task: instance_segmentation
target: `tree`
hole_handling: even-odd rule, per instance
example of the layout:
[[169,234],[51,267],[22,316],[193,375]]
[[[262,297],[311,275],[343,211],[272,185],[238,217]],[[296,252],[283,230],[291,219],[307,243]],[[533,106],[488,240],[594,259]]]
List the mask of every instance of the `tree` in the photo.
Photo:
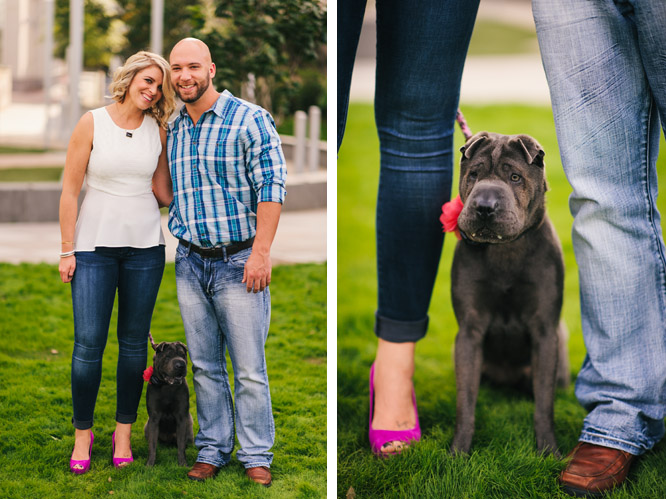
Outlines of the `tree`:
[[[119,54],[124,59],[141,50],[150,50],[151,20],[151,0],[116,0],[120,8],[119,18],[126,27],[125,37],[126,42]],[[164,16],[163,45],[165,49],[163,56],[168,57],[168,52],[178,40],[192,35],[194,21],[199,12],[195,7],[200,5],[200,0],[164,0]]]
[[316,0],[215,0],[215,18],[209,19],[202,15],[203,7],[192,9],[193,35],[203,40],[208,45],[217,68],[215,83],[217,89],[225,88],[237,95],[246,95],[253,87],[249,83],[254,82],[254,101],[272,111],[278,121],[281,115],[289,111],[289,103],[296,93],[301,83],[300,71],[318,60],[326,43],[326,11],[323,2]]
[[[99,0],[84,0],[84,43],[83,66],[88,69],[101,69],[108,70],[110,60],[113,54],[111,46],[110,29],[115,16],[114,11],[108,11],[106,6]],[[55,56],[64,59],[69,42],[69,24],[70,0],[56,0],[55,9],[54,37],[55,41]]]

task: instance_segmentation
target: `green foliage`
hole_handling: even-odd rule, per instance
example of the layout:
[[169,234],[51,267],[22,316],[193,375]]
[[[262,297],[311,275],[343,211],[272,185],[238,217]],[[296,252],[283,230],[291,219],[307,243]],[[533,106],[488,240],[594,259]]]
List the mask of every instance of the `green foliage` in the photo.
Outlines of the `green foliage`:
[[[255,78],[255,101],[278,116],[289,111],[289,102],[296,93],[301,79],[299,72],[305,65],[315,62],[320,58],[326,42],[326,5],[317,0],[216,0],[215,5],[215,19],[210,19],[193,34],[208,44],[217,69],[215,84],[218,89],[226,88],[239,97],[251,73]],[[204,15],[199,15],[199,19],[204,19]]]
[[[96,407],[91,471],[82,477],[69,473],[68,464],[74,440],[71,419],[70,367],[73,344],[73,324],[69,286],[61,283],[55,265],[0,265],[0,392],[0,498],[52,497],[56,498],[117,496],[130,498],[163,497],[228,497],[251,498],[268,494],[274,497],[323,497],[326,493],[326,265],[279,266],[274,268],[272,283],[272,320],[266,351],[276,429],[273,466],[274,484],[269,490],[248,481],[241,466],[235,459],[213,480],[206,483],[192,482],[185,477],[187,469],[177,466],[176,448],[159,444],[155,468],[144,467],[148,451],[142,430],[148,416],[142,399],[132,441],[135,463],[125,470],[115,470],[111,462],[111,435],[115,425],[115,375],[118,347],[115,332],[117,315],[114,311],[104,358],[102,380]],[[167,264],[151,326],[156,341],[185,341],[176,295],[174,264]],[[191,412],[196,422],[196,399],[190,372]],[[193,465],[197,450],[191,445],[187,450],[188,464]],[[148,364],[153,364],[149,353]]]
[[[248,88],[253,86],[254,96],[250,99],[272,112],[278,125],[284,116],[313,105],[321,107],[325,119],[326,101],[325,51],[326,47],[326,4],[317,0],[170,0],[164,2],[164,54],[166,58],[177,41],[186,37],[197,37],[207,43],[217,68],[215,83],[217,90],[228,89],[239,97],[249,98]],[[150,49],[151,11],[151,0],[115,0],[112,8],[103,0],[85,0],[84,21],[84,68],[108,70],[112,56],[119,55],[123,60],[138,51]],[[56,0],[56,20],[55,25],[56,57],[64,58],[69,41],[69,0]],[[251,74],[254,79],[253,85],[248,86]]]
[[[84,43],[83,64],[86,69],[102,69],[107,70],[113,53],[110,49],[110,36],[109,31],[115,14],[108,11],[101,0],[84,0]],[[70,0],[56,0],[55,9],[55,25],[54,29],[55,43],[55,56],[64,59],[67,48],[69,44]]]
[[[119,20],[123,22],[126,28],[125,36],[125,42],[119,55],[124,59],[141,50],[150,50],[151,26],[151,0],[116,0],[120,8]],[[163,55],[167,58],[171,48],[181,39],[190,36],[197,22],[196,19],[190,19],[199,12],[194,7],[200,5],[200,0],[169,0],[164,2],[163,45],[165,50]]]
[[[537,455],[533,433],[533,400],[511,391],[482,386],[476,412],[476,431],[470,458],[452,458],[448,453],[455,423],[456,397],[452,349],[457,327],[451,304],[449,275],[455,239],[447,236],[429,313],[430,324],[427,336],[417,344],[415,383],[423,439],[420,443],[400,457],[383,460],[372,457],[367,439],[368,417],[368,372],[375,355],[376,343],[373,326],[376,303],[375,236],[374,232],[375,204],[379,174],[379,150],[372,105],[352,105],[338,161],[338,369],[337,373],[338,387],[338,496],[343,498],[352,487],[358,497],[540,498],[568,497],[559,490],[556,480],[564,462]],[[480,107],[464,105],[463,111],[473,131],[488,130],[508,134],[527,133],[538,139],[546,151],[546,168],[550,189],[547,195],[549,213],[563,245],[566,269],[563,317],[570,331],[569,352],[573,380],[585,356],[580,321],[577,268],[570,237],[572,218],[567,204],[571,190],[561,166],[551,109],[506,105]],[[650,498],[666,496],[666,478],[662,472],[666,463],[666,443],[662,443],[639,460],[630,474],[630,485],[612,494],[613,498]],[[567,453],[577,442],[585,412],[576,400],[572,386],[565,390],[558,390],[555,403],[555,430],[562,452]],[[658,164],[661,185],[666,184],[666,159],[662,155]],[[458,130],[455,137],[455,151],[464,143]],[[666,200],[658,201],[661,213],[666,211]]]

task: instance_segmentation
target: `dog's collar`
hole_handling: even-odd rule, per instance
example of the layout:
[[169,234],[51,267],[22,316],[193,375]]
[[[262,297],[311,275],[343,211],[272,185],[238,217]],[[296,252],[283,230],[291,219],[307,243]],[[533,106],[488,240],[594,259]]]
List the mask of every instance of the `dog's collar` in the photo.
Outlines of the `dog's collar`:
[[166,383],[161,380],[154,374],[154,370],[153,366],[149,366],[148,368],[144,370],[143,377],[144,381],[145,381],[152,385],[157,386],[161,385]]
[[158,385],[163,384],[154,374],[154,371],[153,366],[150,366],[144,370],[143,375],[143,379],[150,384],[154,385]]
[[181,378],[179,382],[169,383],[166,381],[157,377],[154,373],[153,365],[144,370],[143,377],[144,381],[148,382],[150,384],[155,386],[166,385],[175,385],[175,386],[183,384],[185,377]]

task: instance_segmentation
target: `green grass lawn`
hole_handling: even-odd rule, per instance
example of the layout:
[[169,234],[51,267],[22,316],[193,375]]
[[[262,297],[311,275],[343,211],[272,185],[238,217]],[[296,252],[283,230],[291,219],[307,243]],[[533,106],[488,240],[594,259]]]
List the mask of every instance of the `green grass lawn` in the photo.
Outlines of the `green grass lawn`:
[[530,53],[535,54],[539,54],[536,32],[534,28],[529,29],[504,23],[486,19],[480,19],[476,21],[468,52],[469,56],[509,55],[526,54]]
[[0,168],[0,182],[45,182],[59,181],[61,177],[63,169],[62,167],[35,167],[31,168]]
[[[61,284],[55,265],[0,265],[0,435],[0,498],[87,497],[125,497],[129,498],[168,497],[284,497],[317,498],[326,496],[326,265],[279,266],[274,269],[272,283],[272,320],[266,351],[276,429],[273,466],[274,484],[267,490],[245,478],[243,467],[234,458],[215,479],[202,484],[185,478],[188,468],[178,467],[175,448],[158,445],[156,466],[146,469],[147,447],[142,431],[147,418],[144,398],[141,402],[132,440],[135,462],[127,469],[115,470],[111,462],[111,434],[115,426],[115,373],[118,350],[114,312],[103,367],[103,377],[95,413],[94,440],[91,471],[80,477],[69,472],[68,465],[74,440],[71,419],[70,367],[73,342],[73,325],[69,285]],[[167,264],[151,327],[155,341],[185,341],[176,295],[174,265]],[[190,372],[191,411],[197,431],[195,396]],[[186,450],[189,466],[195,463],[197,452],[193,445]],[[152,366],[152,353],[147,363]]]
[[48,151],[44,148],[26,147],[18,147],[14,146],[0,145],[0,154],[22,154],[43,153]]
[[[367,439],[368,419],[368,370],[374,358],[376,339],[373,329],[376,294],[374,216],[379,167],[378,145],[371,105],[354,105],[350,108],[348,125],[338,163],[338,448],[338,496],[343,498],[351,486],[359,497],[539,498],[568,497],[559,491],[556,478],[564,463],[551,457],[541,457],[536,453],[532,419],[533,403],[531,399],[510,391],[481,387],[476,412],[476,431],[470,458],[451,458],[448,453],[454,430],[456,397],[452,347],[458,327],[451,307],[449,275],[455,239],[447,236],[430,310],[430,326],[427,336],[417,344],[415,383],[423,440],[398,458],[380,460],[372,456]],[[570,237],[572,219],[567,202],[571,190],[562,171],[551,111],[547,108],[512,106],[465,107],[464,112],[473,131],[487,130],[509,134],[526,133],[538,139],[546,151],[545,161],[549,184],[548,209],[563,245],[566,269],[563,317],[570,331],[569,343],[572,379],[581,366],[585,353],[580,323],[577,270]],[[614,498],[647,498],[666,497],[666,446],[664,442],[638,461],[630,475],[631,486],[613,493]],[[556,435],[562,452],[566,454],[576,443],[585,413],[576,400],[572,386],[556,393],[555,412]],[[666,162],[662,154],[659,164],[661,186],[666,185]],[[456,131],[456,148],[463,144],[462,134]],[[660,199],[660,211],[666,213],[666,201]]]

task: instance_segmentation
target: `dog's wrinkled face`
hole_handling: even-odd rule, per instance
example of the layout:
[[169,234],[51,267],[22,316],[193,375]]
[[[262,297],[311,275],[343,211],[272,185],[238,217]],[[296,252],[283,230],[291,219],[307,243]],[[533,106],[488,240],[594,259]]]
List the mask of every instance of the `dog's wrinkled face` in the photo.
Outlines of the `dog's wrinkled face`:
[[464,207],[458,219],[458,225],[468,238],[478,243],[502,243],[514,240],[544,216],[544,196],[547,189],[544,171],[544,151],[535,139],[526,135],[515,135],[509,136],[486,132],[479,132],[468,140],[461,150],[462,154],[459,191]]
[[169,384],[181,384],[185,378],[187,371],[187,348],[182,342],[162,342],[155,346],[155,354],[153,358],[153,371],[157,378]]

